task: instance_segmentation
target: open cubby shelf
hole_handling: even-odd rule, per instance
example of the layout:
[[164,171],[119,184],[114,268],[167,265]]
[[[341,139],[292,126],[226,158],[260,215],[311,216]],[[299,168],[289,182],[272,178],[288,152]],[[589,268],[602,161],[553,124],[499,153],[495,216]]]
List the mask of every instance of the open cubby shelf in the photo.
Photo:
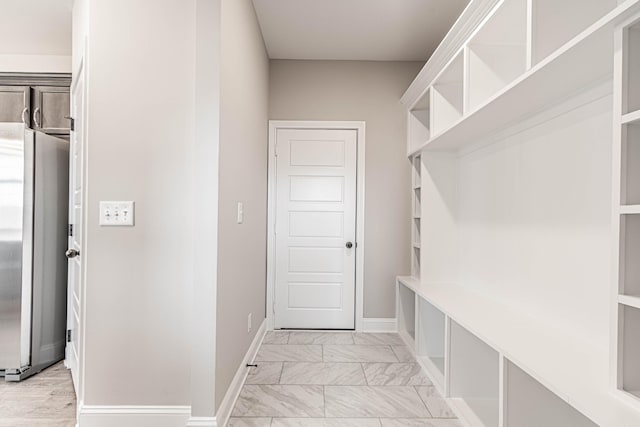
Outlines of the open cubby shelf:
[[496,11],[475,36],[469,41],[467,49],[468,77],[468,110],[473,111],[527,70],[527,2],[520,0],[506,0]]
[[532,63],[535,65],[546,58],[563,45],[594,23],[601,17],[612,10],[617,6],[617,0],[599,0],[595,1],[573,0],[532,0]]
[[499,413],[499,380],[500,376],[499,369],[500,364],[499,353],[467,330],[454,321],[451,320],[449,346],[450,346],[449,365],[450,372],[448,380],[450,397],[460,400],[459,404],[466,405],[481,422],[486,427],[498,427]]
[[619,353],[621,372],[621,380],[620,388],[626,392],[640,399],[640,366],[638,362],[640,359],[640,309],[633,307],[621,305],[619,309],[621,339]]
[[505,359],[503,376],[505,395],[505,399],[508,403],[504,409],[504,426],[531,427],[597,427],[597,425],[576,410],[566,402],[510,361]]
[[424,143],[430,139],[430,90],[428,89],[409,112],[408,135],[409,147],[417,147]]
[[640,264],[637,259],[640,259],[640,215],[622,215],[620,229],[620,250],[619,293],[624,295],[635,296],[640,295]]
[[635,122],[629,124],[623,125],[623,141],[622,178],[622,186],[621,200],[623,205],[636,205],[640,204],[640,123]]
[[416,286],[416,279],[412,277],[409,278],[404,278],[402,286],[398,285],[397,288],[397,305],[396,309],[397,313],[397,325],[398,331],[403,338],[411,344],[415,341],[415,316],[416,296],[414,288],[410,285]]
[[433,134],[437,135],[450,127],[461,119],[463,115],[464,103],[464,61],[462,52],[456,56],[435,81],[432,87],[432,102]]
[[444,384],[445,364],[445,348],[446,344],[445,335],[445,329],[446,317],[442,312],[421,298],[417,298],[416,351],[417,356],[426,370],[430,372],[436,383],[442,388]]
[[[636,1],[628,0],[618,5],[616,0],[584,1],[580,0],[503,0],[497,5],[480,28],[467,40],[462,49],[422,93],[430,93],[430,139],[422,143],[410,137],[407,146],[409,156],[424,150],[455,151],[488,138],[500,130],[537,113],[591,85],[609,78],[613,71],[613,53],[612,32],[618,24],[638,12],[640,5]],[[640,82],[634,84],[640,73],[634,71],[640,66],[633,66],[634,74],[629,81],[632,88],[640,87]],[[640,95],[629,97],[630,106],[636,98],[640,105]],[[531,1],[532,12],[528,13],[527,1]],[[630,38],[638,38],[635,31]]]
[[627,87],[623,97],[623,113],[632,113],[640,111],[640,23],[636,23],[626,29],[625,34],[625,79]]

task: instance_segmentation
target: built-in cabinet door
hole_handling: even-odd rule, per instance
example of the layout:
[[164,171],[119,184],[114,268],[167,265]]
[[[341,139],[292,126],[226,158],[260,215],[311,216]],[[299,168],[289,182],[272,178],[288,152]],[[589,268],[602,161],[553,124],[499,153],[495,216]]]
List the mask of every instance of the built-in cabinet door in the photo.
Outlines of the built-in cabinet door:
[[33,87],[33,111],[32,116],[34,129],[47,133],[56,134],[67,134],[70,130],[70,119],[69,121],[70,99],[69,88],[65,87],[43,86]]
[[0,86],[0,122],[13,123],[24,123],[28,126],[30,126],[30,88],[27,86]]

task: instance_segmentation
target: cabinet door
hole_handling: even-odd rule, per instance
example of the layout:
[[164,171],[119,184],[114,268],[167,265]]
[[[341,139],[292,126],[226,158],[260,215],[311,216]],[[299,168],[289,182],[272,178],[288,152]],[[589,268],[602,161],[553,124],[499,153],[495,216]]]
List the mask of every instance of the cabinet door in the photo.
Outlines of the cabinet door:
[[69,88],[65,87],[51,87],[39,86],[34,88],[33,93],[34,97],[33,104],[33,128],[46,133],[59,134],[68,134],[70,130],[70,122],[68,118],[70,111],[70,99]]
[[28,127],[30,124],[30,88],[22,86],[0,86],[0,122],[19,123],[25,123]]

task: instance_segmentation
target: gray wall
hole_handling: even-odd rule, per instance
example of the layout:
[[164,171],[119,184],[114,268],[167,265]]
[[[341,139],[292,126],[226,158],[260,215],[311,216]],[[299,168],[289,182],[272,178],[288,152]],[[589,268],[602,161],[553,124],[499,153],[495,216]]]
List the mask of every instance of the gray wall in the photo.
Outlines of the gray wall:
[[[217,408],[265,316],[267,181],[268,80],[269,64],[260,30],[251,0],[223,0],[221,36],[222,51],[221,66],[219,213],[216,372],[216,406]],[[238,225],[236,220],[237,202],[244,203],[244,223]],[[252,331],[247,333],[247,317],[250,312],[253,318]]]
[[[192,192],[195,92],[195,0],[139,0],[91,1],[85,31],[89,33],[86,176],[86,220],[84,261],[86,266],[85,385],[83,399],[85,405],[188,405],[190,401],[191,326],[193,269]],[[135,200],[136,227],[99,227],[99,204],[100,200]],[[114,31],[115,23],[125,31]],[[85,35],[78,35],[77,47]]]
[[406,111],[398,101],[423,64],[416,62],[307,61],[271,60],[270,76],[269,120],[366,120],[365,234],[364,317],[383,318],[395,317],[395,306],[394,277],[399,274],[410,274],[410,166],[406,156]]

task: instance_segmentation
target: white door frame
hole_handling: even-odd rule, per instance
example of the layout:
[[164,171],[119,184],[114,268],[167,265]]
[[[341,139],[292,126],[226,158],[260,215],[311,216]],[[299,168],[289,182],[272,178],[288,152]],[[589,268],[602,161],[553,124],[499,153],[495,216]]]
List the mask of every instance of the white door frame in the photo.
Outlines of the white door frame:
[[291,121],[269,120],[268,156],[268,196],[267,275],[266,308],[267,330],[274,330],[275,286],[275,220],[276,208],[275,191],[276,181],[275,154],[276,134],[278,129],[310,129],[341,130],[353,130],[357,131],[356,192],[356,266],[355,289],[355,331],[363,331],[364,254],[365,242],[364,236],[365,176],[365,121]]

